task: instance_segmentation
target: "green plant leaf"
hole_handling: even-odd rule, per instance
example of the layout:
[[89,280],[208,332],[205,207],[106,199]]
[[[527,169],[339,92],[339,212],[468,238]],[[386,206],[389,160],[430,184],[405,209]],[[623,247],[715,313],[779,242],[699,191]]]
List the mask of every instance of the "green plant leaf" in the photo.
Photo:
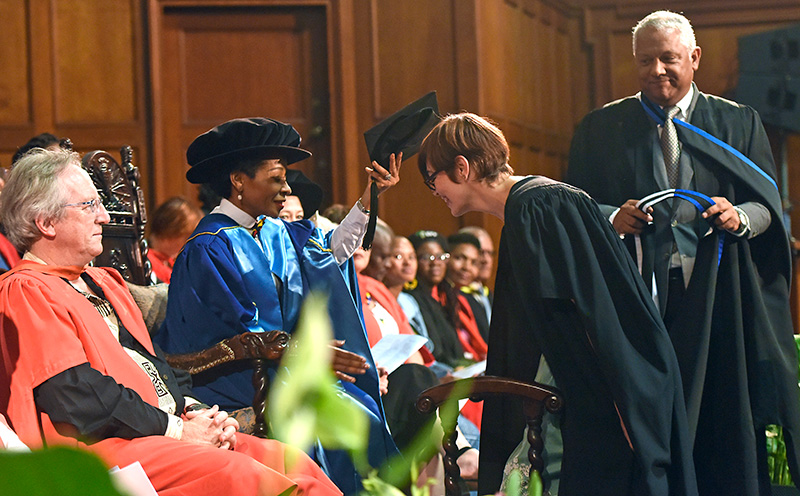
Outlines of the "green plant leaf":
[[0,451],[0,492],[5,496],[120,496],[120,492],[113,486],[107,469],[97,457],[87,452],[64,447],[57,447],[25,453]]
[[543,492],[543,484],[540,473],[532,469],[531,470],[530,483],[528,492],[529,496],[542,496]]
[[405,496],[403,492],[379,477],[376,470],[372,470],[367,477],[362,479],[362,483],[364,490],[361,494],[363,496],[367,495],[372,496]]
[[505,491],[506,495],[510,496],[514,495],[518,495],[522,496],[522,490],[521,485],[522,477],[520,469],[515,469],[510,472],[509,476],[506,481],[505,486]]
[[269,405],[269,412],[275,438],[306,451],[318,439],[326,448],[350,450],[359,459],[363,458],[368,440],[368,422],[361,405],[341,389],[331,368],[332,353],[329,344],[332,339],[331,323],[328,315],[326,298],[315,293],[307,298],[302,310],[298,326],[292,337],[292,349],[286,353],[271,390]]

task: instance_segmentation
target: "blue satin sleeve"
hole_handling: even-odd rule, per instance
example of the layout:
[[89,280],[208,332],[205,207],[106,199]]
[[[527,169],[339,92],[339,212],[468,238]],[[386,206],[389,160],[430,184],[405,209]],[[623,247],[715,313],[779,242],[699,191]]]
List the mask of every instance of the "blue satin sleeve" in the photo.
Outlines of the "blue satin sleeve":
[[254,296],[245,279],[248,271],[257,270],[245,254],[240,253],[222,239],[212,239],[189,243],[176,261],[169,290],[167,317],[156,340],[167,353],[180,353],[204,349],[223,339],[248,331],[257,332],[283,328],[277,294],[269,272],[262,277],[264,293],[273,292],[272,304],[257,306],[257,299],[265,300],[264,294]]
[[[281,308],[267,258],[247,230],[236,227],[212,230],[202,234],[201,225],[198,229],[201,233],[190,240],[176,260],[169,289],[166,320],[154,340],[168,353],[182,353],[204,349],[222,340],[247,331],[258,332],[284,329]],[[252,369],[250,364],[234,362],[193,377],[195,397],[208,404],[219,404],[222,408],[231,410],[249,406],[253,400]]]

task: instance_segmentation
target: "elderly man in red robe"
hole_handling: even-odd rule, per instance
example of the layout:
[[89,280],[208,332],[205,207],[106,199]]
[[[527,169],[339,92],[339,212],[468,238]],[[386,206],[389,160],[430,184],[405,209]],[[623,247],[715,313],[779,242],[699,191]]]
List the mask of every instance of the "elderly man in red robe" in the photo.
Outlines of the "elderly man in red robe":
[[77,446],[95,452],[110,465],[124,466],[139,460],[156,490],[163,495],[231,494],[254,495],[302,494],[342,494],[307,456],[276,441],[263,440],[237,433],[238,423],[215,406],[210,408],[191,398],[188,376],[167,366],[161,351],[153,346],[140,313],[119,274],[112,269],[87,267],[94,257],[102,253],[102,226],[110,220],[88,174],[81,169],[79,157],[73,152],[34,150],[14,166],[0,200],[0,216],[12,243],[24,254],[22,262],[0,279],[0,409],[24,443],[32,447],[60,444]]

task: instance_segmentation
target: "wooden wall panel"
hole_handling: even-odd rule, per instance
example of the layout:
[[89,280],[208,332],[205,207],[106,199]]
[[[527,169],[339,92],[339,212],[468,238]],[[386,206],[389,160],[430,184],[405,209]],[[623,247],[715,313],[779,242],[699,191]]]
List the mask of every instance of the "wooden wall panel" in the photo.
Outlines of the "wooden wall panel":
[[7,69],[0,83],[0,165],[7,167],[15,150],[34,135],[44,132],[70,138],[80,153],[102,148],[117,155],[120,146],[129,145],[135,149],[134,161],[146,169],[149,161],[148,126],[145,102],[146,89],[144,73],[144,27],[141,21],[141,2],[134,0],[120,0],[112,2],[101,0],[19,0],[0,2],[0,18],[11,27],[3,30],[0,51],[0,62]]
[[53,14],[52,44],[53,48],[53,79],[54,125],[60,125],[81,123],[126,124],[142,118],[137,92],[136,43],[142,40],[135,37],[137,10],[138,2],[95,0],[53,0],[51,6]]
[[[501,3],[499,8],[486,9],[483,5],[479,13],[481,31],[488,34],[490,38],[494,40],[491,47],[487,48],[488,43],[481,43],[479,55],[482,61],[482,71],[477,76],[482,87],[498,88],[507,84],[511,87],[518,88],[519,78],[517,73],[520,68],[511,64],[514,59],[513,51],[514,45],[509,42],[522,30],[514,15],[514,9]],[[510,92],[506,91],[483,92],[482,109],[486,112],[499,117],[505,117],[504,112],[510,107],[506,102]],[[511,33],[511,36],[502,36],[502,32]],[[494,52],[492,57],[487,56],[487,52]]]
[[157,141],[155,199],[160,202],[175,194],[196,198],[196,187],[186,181],[186,149],[195,137],[216,125],[233,118],[261,116],[291,123],[303,138],[302,146],[312,151],[314,156],[296,166],[322,186],[327,198],[331,198],[331,161],[327,35],[326,8],[318,5],[291,7],[267,1],[249,5],[196,2],[174,6],[169,2],[153,2],[151,6],[153,24],[161,27],[152,36],[156,57],[153,61],[155,117],[154,124]]
[[387,2],[371,0],[372,20],[371,29],[375,70],[373,84],[375,89],[376,103],[374,110],[374,118],[382,119],[421,95],[420,88],[423,92],[439,88],[439,104],[446,109],[454,107],[455,87],[457,81],[455,77],[453,0],[407,0],[403,2]]
[[[352,103],[366,108],[360,113],[359,132],[366,130],[403,106],[431,90],[436,90],[441,113],[449,113],[459,110],[458,93],[459,78],[474,75],[460,75],[457,68],[456,21],[456,0],[408,0],[401,2],[369,1],[354,2],[354,8],[360,10],[358,16],[367,22],[357,23],[358,29],[368,29],[368,36],[362,37],[369,45],[359,47],[363,52],[359,61],[368,76],[360,81],[359,94],[362,98]],[[419,229],[436,229],[448,235],[460,226],[441,200],[433,196],[424,184],[417,169],[417,159],[414,157],[404,162],[401,183],[381,197],[381,217],[389,223],[398,234],[407,235]],[[352,138],[360,141],[361,170],[369,162],[361,134]],[[366,184],[366,174],[361,171],[359,179],[359,195]],[[347,198],[340,201],[352,203],[355,198]]]
[[[272,17],[275,22],[268,31],[256,26],[243,26],[236,29],[219,29],[212,23],[204,28],[195,25],[181,34],[180,46],[182,51],[180,72],[188,79],[181,82],[185,90],[183,119],[186,124],[198,123],[203,126],[213,125],[231,115],[250,116],[255,110],[278,116],[293,124],[306,115],[304,111],[311,96],[306,83],[304,48],[308,38],[302,33],[298,34],[295,20],[278,15]],[[209,60],[215,61],[210,68]]]
[[0,1],[0,17],[3,21],[4,26],[0,33],[0,66],[5,68],[3,76],[0,80],[0,126],[17,125],[24,125],[30,122],[31,118],[30,110],[31,94],[29,64],[30,57],[28,12],[24,3],[8,0]]
[[531,0],[479,1],[478,22],[481,44],[478,52],[484,68],[478,75],[482,105],[478,111],[495,120],[507,136],[512,151],[511,163],[518,174],[540,174],[561,178],[566,162],[569,141],[574,123],[575,104],[571,82],[576,79],[570,63],[574,56],[580,58],[581,43],[569,34],[577,31],[578,19],[577,12],[553,2]]

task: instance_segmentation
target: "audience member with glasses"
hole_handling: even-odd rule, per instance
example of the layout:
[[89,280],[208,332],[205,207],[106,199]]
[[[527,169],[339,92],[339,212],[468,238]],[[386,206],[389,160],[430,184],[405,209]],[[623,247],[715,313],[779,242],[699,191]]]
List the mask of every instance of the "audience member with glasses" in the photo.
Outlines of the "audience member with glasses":
[[438,362],[452,368],[465,365],[472,362],[472,356],[465,356],[465,351],[457,335],[457,301],[452,297],[448,299],[446,295],[452,294],[452,287],[445,281],[446,263],[450,256],[446,239],[436,231],[420,230],[409,236],[409,240],[414,248],[417,261],[416,285],[404,290],[415,299],[418,305],[427,329],[429,337],[433,344],[432,353]]

